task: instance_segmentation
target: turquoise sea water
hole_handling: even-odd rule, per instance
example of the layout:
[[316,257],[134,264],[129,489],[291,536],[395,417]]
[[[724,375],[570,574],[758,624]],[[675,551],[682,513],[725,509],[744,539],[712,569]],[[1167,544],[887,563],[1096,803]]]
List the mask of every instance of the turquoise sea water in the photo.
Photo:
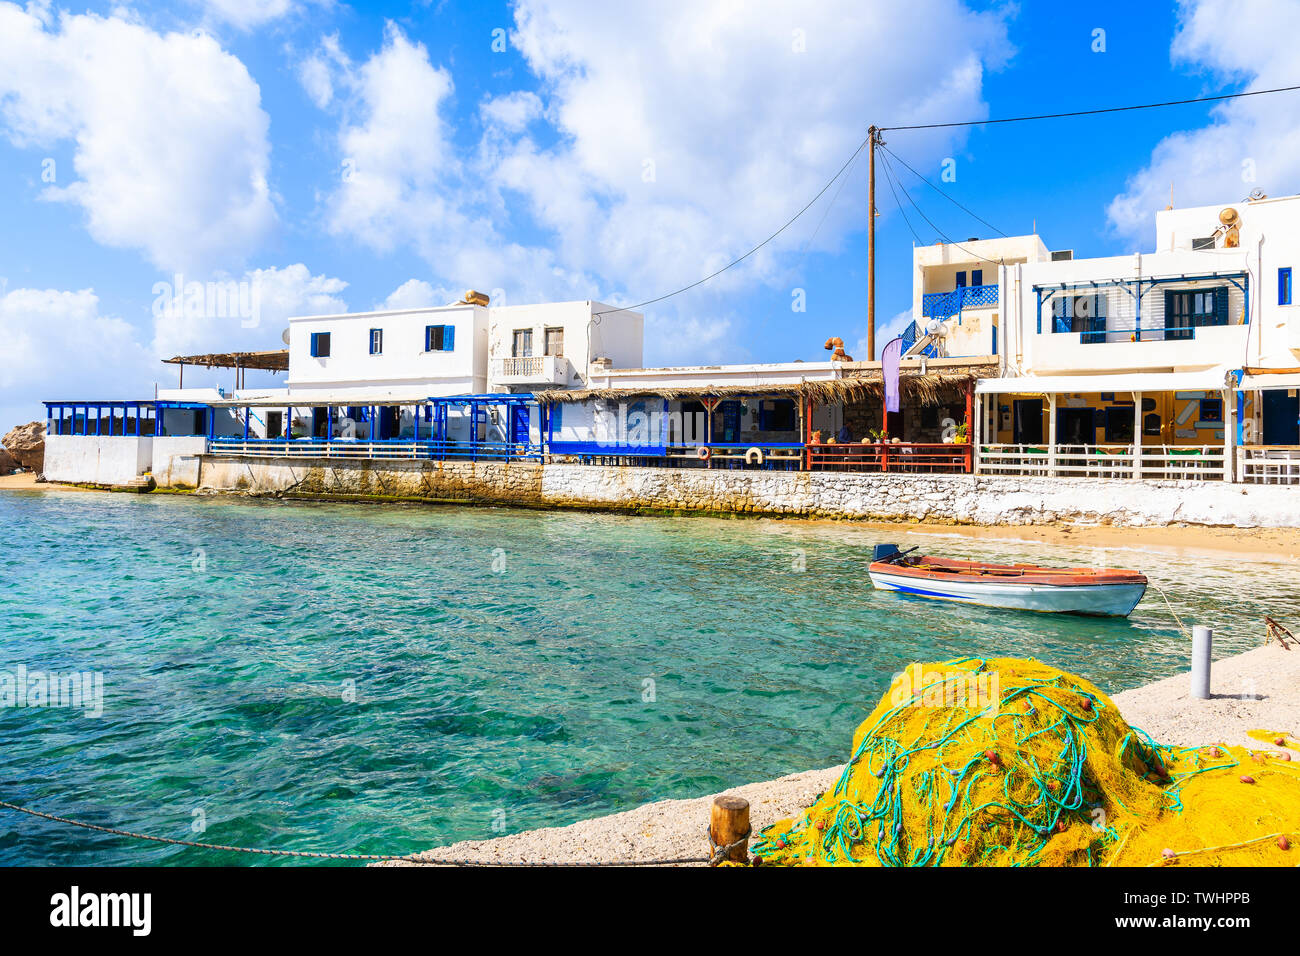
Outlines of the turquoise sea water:
[[[891,674],[912,660],[974,655],[1034,656],[1086,675],[1113,692],[1181,671],[1187,644],[1153,590],[1128,621],[1007,614],[872,591],[864,571],[872,545],[887,535],[851,525],[685,518],[645,518],[501,509],[266,503],[165,496],[0,492],[0,671],[103,672],[105,709],[98,718],[59,708],[0,707],[0,799],[102,824],[184,839],[290,849],[394,854],[581,819],[659,799],[691,796],[844,760],[853,730],[887,686]],[[1183,620],[1215,624],[1220,656],[1259,644],[1262,614],[1300,618],[1300,597],[1288,566],[1263,562],[1228,567],[1227,559],[896,534],[899,544],[961,556],[1139,567],[1166,590]],[[0,811],[0,864],[268,863],[276,860],[130,842]]]

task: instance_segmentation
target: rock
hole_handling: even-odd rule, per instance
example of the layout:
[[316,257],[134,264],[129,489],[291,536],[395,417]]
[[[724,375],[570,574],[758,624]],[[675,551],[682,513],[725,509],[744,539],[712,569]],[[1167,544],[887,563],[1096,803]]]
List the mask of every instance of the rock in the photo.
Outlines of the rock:
[[40,422],[34,421],[27,424],[14,427],[0,439],[0,444],[21,467],[39,473],[43,471],[44,451],[44,437],[45,425]]
[[0,446],[0,475],[8,475],[17,470],[20,466],[17,460],[6,450]]

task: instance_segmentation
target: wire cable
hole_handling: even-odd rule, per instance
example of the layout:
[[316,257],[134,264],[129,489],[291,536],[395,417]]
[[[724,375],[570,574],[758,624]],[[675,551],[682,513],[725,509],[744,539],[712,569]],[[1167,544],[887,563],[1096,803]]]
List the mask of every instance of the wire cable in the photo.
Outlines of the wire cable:
[[981,120],[878,127],[880,131],[895,131],[946,128],[1013,123],[1114,113],[1211,102],[1300,90],[1300,85],[1276,88],[1152,103],[1094,109]]
[[[1003,260],[996,260],[977,254],[960,243],[953,240],[929,218],[910,195],[906,188],[901,186],[904,195],[920,216],[934,230],[937,235],[947,243],[961,249],[974,258],[995,265],[1003,265]],[[890,170],[889,160],[882,154],[881,159],[883,168]]]
[[803,208],[775,232],[741,256],[711,274],[672,292],[632,305],[593,313],[593,316],[636,310],[681,294],[709,281],[736,266],[775,239],[812,207],[816,202],[846,171],[860,153],[868,144],[869,138],[863,140],[836,173]]
[[1007,234],[991,223],[979,216],[921,174],[903,159],[883,144],[879,144],[882,150],[889,153],[892,158],[896,160],[939,194],[978,221],[996,232],[1004,238],[1010,238]]

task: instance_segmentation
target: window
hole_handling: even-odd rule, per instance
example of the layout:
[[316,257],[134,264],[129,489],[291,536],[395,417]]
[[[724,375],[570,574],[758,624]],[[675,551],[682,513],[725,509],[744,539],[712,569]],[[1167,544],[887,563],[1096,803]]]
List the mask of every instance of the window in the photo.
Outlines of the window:
[[371,355],[377,355],[382,354],[382,344],[383,334],[382,329],[370,329],[370,345],[369,350]]
[[514,330],[512,342],[512,356],[517,358],[532,357],[532,329]]
[[449,325],[426,326],[425,345],[425,351],[454,351],[454,327]]
[[330,338],[331,334],[327,332],[317,332],[311,334],[310,341],[310,352],[312,357],[330,357]]
[[1104,342],[1106,338],[1106,317],[1107,299],[1105,295],[1058,296],[1052,300],[1053,332],[1078,332],[1082,343]]
[[956,272],[955,288],[965,288],[967,284],[966,279],[966,273],[964,270]]
[[1223,423],[1223,403],[1221,398],[1204,398],[1199,400],[1199,421],[1205,423]]
[[794,431],[796,427],[796,418],[794,401],[786,399],[762,400],[759,406],[759,427],[761,431]]
[[972,270],[971,275],[971,286],[979,286],[983,285],[982,269],[980,270]]
[[1278,305],[1292,305],[1292,267],[1286,267],[1278,269]]
[[1135,420],[1135,413],[1132,405],[1115,405],[1108,407],[1105,411],[1105,442],[1110,443],[1129,443],[1133,441]]
[[564,353],[563,349],[564,343],[564,332],[563,328],[547,328],[545,331],[545,354],[549,356],[562,356]]
[[1199,326],[1228,325],[1228,291],[1225,286],[1201,291],[1166,291],[1165,296],[1165,340],[1194,338],[1194,329]]

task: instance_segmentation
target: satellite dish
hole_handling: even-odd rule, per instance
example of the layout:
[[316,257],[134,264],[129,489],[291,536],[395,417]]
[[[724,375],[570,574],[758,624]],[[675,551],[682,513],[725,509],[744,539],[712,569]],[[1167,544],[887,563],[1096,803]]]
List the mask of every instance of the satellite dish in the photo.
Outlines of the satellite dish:
[[286,346],[290,344],[290,331],[288,327],[282,333],[281,337],[282,341]]

